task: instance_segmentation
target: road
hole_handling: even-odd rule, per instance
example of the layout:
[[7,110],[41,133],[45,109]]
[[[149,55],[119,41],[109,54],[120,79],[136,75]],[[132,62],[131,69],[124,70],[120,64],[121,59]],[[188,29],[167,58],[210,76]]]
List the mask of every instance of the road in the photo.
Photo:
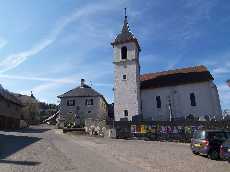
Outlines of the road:
[[196,156],[192,154],[187,144],[143,141],[139,140],[122,140],[99,138],[84,136],[77,136],[64,134],[60,131],[49,126],[43,125],[41,126],[36,126],[25,129],[12,132],[6,132],[0,131],[0,171],[3,172],[82,172],[124,172],[128,171],[137,172],[143,171],[164,172],[207,172],[226,172],[230,171],[230,164],[225,161],[213,161],[201,156]]

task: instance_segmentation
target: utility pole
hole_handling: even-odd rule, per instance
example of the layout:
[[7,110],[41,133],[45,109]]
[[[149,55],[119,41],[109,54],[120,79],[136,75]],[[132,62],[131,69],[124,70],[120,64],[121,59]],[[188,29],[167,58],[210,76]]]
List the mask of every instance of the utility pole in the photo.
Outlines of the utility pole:
[[169,119],[171,123],[172,119],[172,106],[171,108],[172,104],[171,106],[171,100],[169,95],[168,97],[168,101],[169,115]]

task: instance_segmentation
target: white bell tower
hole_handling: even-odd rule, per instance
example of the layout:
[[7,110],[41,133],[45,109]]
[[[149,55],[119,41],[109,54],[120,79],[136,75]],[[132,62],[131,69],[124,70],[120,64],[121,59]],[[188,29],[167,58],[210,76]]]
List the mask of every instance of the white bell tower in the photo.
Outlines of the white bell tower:
[[141,115],[140,84],[140,70],[139,57],[140,47],[138,41],[130,31],[129,27],[125,8],[125,15],[124,24],[121,33],[117,35],[114,41],[111,43],[113,47],[114,51],[113,55],[114,71],[115,76],[114,81],[114,111],[115,121],[126,120],[131,121],[133,116]]

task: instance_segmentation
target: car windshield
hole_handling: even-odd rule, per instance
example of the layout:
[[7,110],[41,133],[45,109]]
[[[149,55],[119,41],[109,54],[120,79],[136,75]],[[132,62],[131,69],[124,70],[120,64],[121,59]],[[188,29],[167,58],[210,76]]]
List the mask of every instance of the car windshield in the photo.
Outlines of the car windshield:
[[194,134],[194,139],[205,139],[205,131],[196,131]]
[[230,139],[230,131],[228,132],[226,132],[227,138]]
[[208,137],[212,139],[225,140],[227,139],[225,133],[223,132],[211,132],[207,134],[210,136]]

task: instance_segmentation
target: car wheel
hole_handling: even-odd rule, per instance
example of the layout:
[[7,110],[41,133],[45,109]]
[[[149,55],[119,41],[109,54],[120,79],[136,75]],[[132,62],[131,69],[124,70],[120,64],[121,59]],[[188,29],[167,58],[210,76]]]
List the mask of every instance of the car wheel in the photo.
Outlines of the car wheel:
[[213,160],[215,160],[219,159],[219,155],[217,150],[213,150],[209,152],[208,157],[209,158]]
[[192,151],[193,154],[195,155],[199,155],[199,152]]

